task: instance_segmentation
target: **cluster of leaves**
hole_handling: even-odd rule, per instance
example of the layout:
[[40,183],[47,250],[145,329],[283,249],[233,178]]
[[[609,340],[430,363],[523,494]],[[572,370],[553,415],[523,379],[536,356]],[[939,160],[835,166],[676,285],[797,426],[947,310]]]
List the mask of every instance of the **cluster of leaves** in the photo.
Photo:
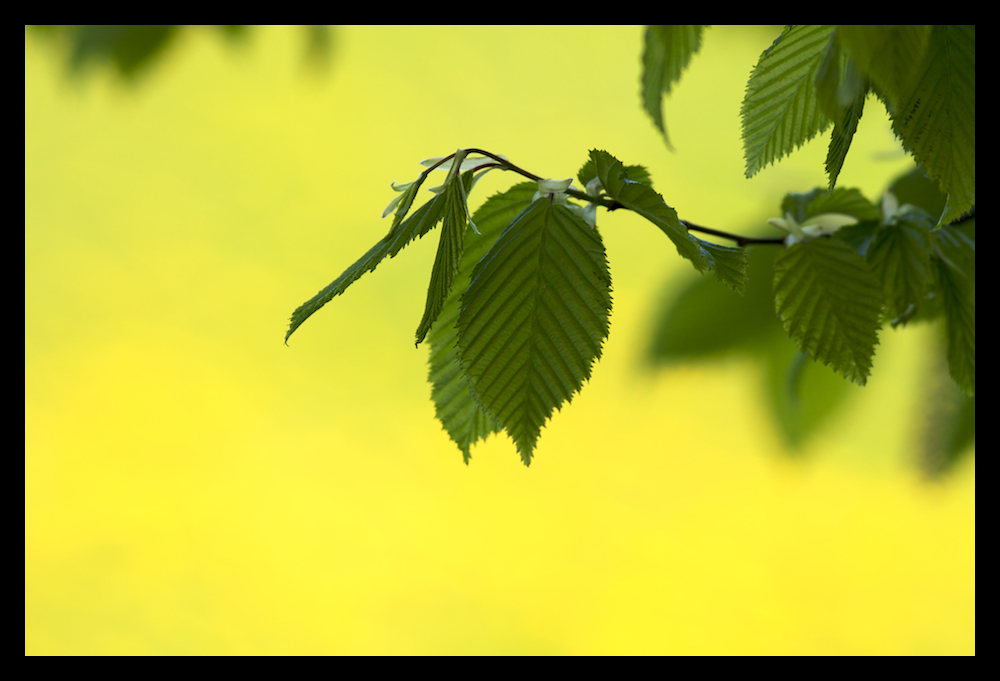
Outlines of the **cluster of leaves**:
[[[786,27],[762,55],[750,76],[741,110],[747,178],[786,155],[833,125],[825,167],[832,190],[845,160],[869,93],[875,94],[887,108],[895,133],[949,200],[937,223],[952,223],[975,205],[975,26],[879,25],[859,26],[795,25]],[[643,105],[666,137],[661,97],[669,92],[701,45],[704,26],[649,26],[646,32],[642,82]]]
[[[430,380],[438,417],[468,463],[473,443],[504,429],[528,466],[543,425],[587,381],[609,331],[612,280],[596,219],[596,207],[634,211],[660,229],[698,272],[709,273],[741,296],[748,290],[748,245],[784,244],[771,264],[770,303],[786,334],[808,355],[859,385],[866,384],[882,324],[945,317],[949,374],[967,395],[975,394],[974,27],[835,27],[791,26],[764,53],[751,75],[742,109],[748,177],[833,124],[828,160],[829,187],[786,195],[772,224],[789,232],[784,238],[742,237],[684,222],[654,189],[648,172],[642,166],[626,166],[606,151],[594,149],[576,177],[586,191],[573,188],[571,180],[545,180],[487,151],[468,149],[424,162],[426,168],[414,182],[393,187],[399,194],[383,215],[396,212],[388,234],[334,281],[293,313],[286,340],[307,318],[386,258],[442,223],[423,315],[416,330],[417,345],[427,339],[431,347]],[[857,190],[834,186],[870,91],[886,103],[898,135],[948,199],[934,216],[918,203],[902,203],[889,191],[876,205]],[[665,137],[661,101],[699,46],[703,27],[649,27],[644,58],[643,101]],[[499,167],[530,179],[492,197],[470,216],[467,197],[483,174]],[[418,191],[435,168],[449,174],[432,199],[411,213]],[[693,236],[693,230],[736,242],[729,247]]]

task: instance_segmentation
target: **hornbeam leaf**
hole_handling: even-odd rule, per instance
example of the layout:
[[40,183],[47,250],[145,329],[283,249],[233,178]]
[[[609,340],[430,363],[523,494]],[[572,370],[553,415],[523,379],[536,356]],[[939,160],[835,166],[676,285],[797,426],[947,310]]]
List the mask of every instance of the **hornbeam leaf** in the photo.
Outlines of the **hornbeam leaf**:
[[528,206],[537,188],[537,182],[528,182],[515,185],[507,191],[489,198],[476,212],[472,219],[481,234],[476,234],[470,226],[466,234],[465,248],[459,269],[450,293],[433,328],[427,336],[430,346],[429,377],[437,416],[449,436],[459,447],[467,464],[471,457],[471,445],[501,429],[493,416],[476,401],[470,387],[468,378],[462,370],[459,358],[457,323],[462,295],[468,287],[475,266],[489,250],[512,220]]
[[669,148],[670,144],[663,119],[662,98],[664,94],[669,94],[673,83],[679,80],[682,72],[692,57],[700,47],[703,25],[653,25],[647,27],[645,34],[645,46],[643,55],[642,92],[643,105],[664,137]]
[[745,174],[749,178],[768,164],[786,155],[828,127],[830,120],[823,113],[815,91],[814,81],[833,34],[833,26],[798,25],[787,27],[770,48],[763,53],[749,79],[741,110],[746,167]]
[[567,206],[544,197],[534,201],[513,221],[474,270],[471,284],[463,297],[458,322],[461,363],[478,402],[497,418],[516,444],[523,462],[529,466],[542,425],[557,407],[570,400],[590,375],[592,364],[600,355],[608,332],[611,305],[610,280],[604,247],[598,232]]
[[690,260],[699,271],[704,271],[712,267],[712,257],[702,246],[701,241],[691,236],[678,218],[675,210],[664,202],[663,197],[648,185],[631,180],[622,163],[605,151],[591,150],[591,155],[599,179],[608,195],[623,206],[650,220],[672,240],[682,256]]
[[436,320],[447,298],[458,270],[464,247],[466,231],[468,224],[467,191],[463,191],[463,184],[471,189],[473,171],[469,170],[460,177],[456,176],[446,186],[443,193],[444,205],[443,225],[437,252],[433,266],[424,312],[416,333],[416,345],[419,346]]
[[797,243],[779,255],[775,264],[774,286],[776,309],[789,336],[795,340],[801,349],[856,383],[864,385],[869,374],[880,322],[882,304],[880,283],[870,266],[850,245],[836,238],[825,237]]
[[388,234],[338,277],[309,300],[298,307],[291,316],[289,329],[286,333],[285,342],[303,322],[336,296],[341,294],[353,283],[367,272],[373,271],[386,256],[394,257],[412,240],[427,233],[442,219],[445,203],[443,194],[439,194],[422,206],[408,218],[400,223],[395,220]]
[[962,228],[946,226],[934,231],[932,235],[936,248],[933,260],[936,284],[943,298],[948,342],[947,355],[950,374],[961,389],[970,396],[975,396],[975,247],[974,224]]
[[902,100],[899,109],[892,115],[893,127],[907,149],[948,196],[947,213],[940,218],[942,223],[952,222],[975,205],[975,25],[969,26],[933,26],[922,69],[907,99]]

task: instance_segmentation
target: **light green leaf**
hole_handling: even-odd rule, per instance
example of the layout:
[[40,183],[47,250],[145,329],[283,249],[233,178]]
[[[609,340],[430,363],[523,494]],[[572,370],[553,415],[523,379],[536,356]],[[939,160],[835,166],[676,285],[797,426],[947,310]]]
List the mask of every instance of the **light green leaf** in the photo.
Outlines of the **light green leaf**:
[[741,110],[747,177],[751,177],[763,167],[786,155],[825,129],[831,121],[822,113],[815,91],[815,78],[833,34],[833,26],[800,25],[787,27],[770,48],[763,53],[750,77]]
[[429,378],[437,416],[449,436],[459,447],[467,464],[470,459],[471,445],[499,430],[500,426],[488,411],[475,400],[467,378],[460,365],[457,323],[462,295],[468,287],[474,267],[486,254],[512,220],[528,206],[537,188],[537,182],[527,182],[516,185],[505,192],[489,198],[475,213],[473,220],[481,234],[477,234],[469,227],[466,233],[465,250],[452,289],[428,338],[430,346]]
[[424,314],[416,332],[416,346],[421,343],[437,318],[448,296],[457,273],[464,248],[466,229],[468,225],[467,190],[471,188],[473,177],[473,171],[466,171],[461,177],[456,176],[448,182],[442,194],[444,205],[443,226],[429,284]]
[[336,296],[341,294],[353,283],[367,272],[373,271],[386,256],[395,257],[401,249],[417,237],[421,237],[433,228],[442,218],[444,210],[444,196],[439,194],[423,205],[403,222],[398,211],[389,233],[337,278],[309,300],[298,307],[292,314],[289,328],[286,333],[285,342],[303,322]]
[[700,48],[703,25],[655,25],[647,27],[645,34],[645,46],[643,55],[642,90],[643,105],[664,137],[666,144],[670,145],[663,119],[662,102],[663,95],[669,94],[673,83],[677,82],[692,57]]
[[458,321],[461,362],[477,400],[497,418],[515,442],[524,464],[529,465],[542,426],[554,410],[569,400],[589,376],[593,362],[600,357],[603,342],[608,333],[611,304],[610,280],[604,248],[599,233],[567,206],[544,197],[532,202],[511,224],[475,268],[471,284],[464,295]]
[[893,127],[907,149],[948,196],[948,207],[940,222],[947,223],[957,219],[975,204],[975,26],[934,26],[922,68],[908,97],[901,100],[898,110],[892,115]]
[[848,244],[838,239],[826,237],[814,239],[796,244],[779,255],[775,264],[774,292],[777,312],[787,332],[798,344],[801,349],[856,383],[864,385],[869,374],[880,322],[882,303],[879,282],[869,264]]

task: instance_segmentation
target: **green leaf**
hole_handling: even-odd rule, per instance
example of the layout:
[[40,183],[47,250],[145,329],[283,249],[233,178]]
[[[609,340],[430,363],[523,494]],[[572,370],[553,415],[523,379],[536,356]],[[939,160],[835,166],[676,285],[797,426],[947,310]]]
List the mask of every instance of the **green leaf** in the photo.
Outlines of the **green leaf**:
[[770,48],[763,53],[750,77],[741,110],[747,177],[751,177],[763,167],[786,155],[825,129],[831,122],[822,112],[815,90],[815,78],[833,34],[833,27],[808,25],[787,27]]
[[824,115],[834,122],[834,130],[831,136],[826,162],[826,168],[829,178],[829,188],[833,188],[844,162],[859,121],[863,113],[864,105],[868,90],[867,80],[859,74],[856,64],[840,47],[839,42],[835,39],[829,42],[824,56],[816,75],[816,96]]
[[705,271],[712,266],[711,255],[700,246],[702,242],[688,234],[687,230],[677,217],[676,211],[665,203],[662,197],[649,186],[630,179],[622,163],[605,151],[591,150],[591,156],[598,176],[607,194],[614,200],[652,222],[664,232],[674,243],[681,255],[690,260],[698,270]]
[[472,185],[473,171],[470,170],[448,182],[443,192],[444,211],[443,226],[429,284],[424,314],[416,332],[416,346],[422,342],[438,316],[451,290],[463,252],[468,221],[467,194]]
[[461,361],[477,400],[497,418],[515,442],[524,464],[529,465],[542,426],[554,409],[569,401],[590,375],[593,362],[600,357],[603,342],[608,333],[611,304],[610,279],[601,235],[568,207],[543,196],[529,205],[509,226],[475,269],[471,284],[464,295],[458,322]]
[[975,204],[975,26],[934,26],[921,71],[908,97],[903,98],[897,111],[892,115],[893,127],[907,149],[948,196],[948,207],[940,222],[947,223],[958,218]]
[[710,259],[712,269],[717,279],[741,295],[745,292],[747,284],[747,260],[746,249],[742,247],[727,246],[699,239],[690,235],[692,239],[696,240],[702,250]]
[[947,354],[950,374],[961,389],[968,395],[975,396],[975,242],[961,228],[946,226],[932,232],[937,254],[933,260],[935,280],[943,299],[948,343]]
[[870,372],[879,327],[882,304],[879,282],[869,264],[847,243],[835,238],[817,238],[794,245],[778,256],[775,266],[774,286],[776,309],[789,336],[795,339],[801,349],[856,383],[864,385]]
[[443,194],[439,194],[423,205],[407,219],[398,223],[400,219],[398,213],[388,234],[338,277],[309,300],[301,305],[293,312],[285,339],[286,344],[293,332],[308,318],[336,296],[341,294],[353,283],[367,272],[373,271],[386,256],[394,257],[412,240],[427,233],[441,220],[444,212],[445,199]]
[[927,25],[842,25],[837,27],[836,37],[839,44],[845,47],[862,72],[870,77],[878,89],[898,104],[907,96],[924,60],[932,27]]
[[866,256],[882,283],[883,292],[889,308],[888,313],[904,322],[918,311],[932,282],[930,263],[931,242],[928,227],[908,220],[897,220],[896,224],[880,226]]
[[457,322],[463,294],[468,287],[474,267],[486,254],[512,220],[530,204],[537,187],[535,181],[515,185],[507,191],[489,198],[475,213],[473,220],[481,233],[477,234],[469,227],[466,233],[465,248],[457,276],[436,323],[428,336],[430,348],[429,377],[437,416],[446,431],[462,452],[466,464],[471,459],[471,445],[499,430],[500,426],[489,412],[476,401],[467,377],[462,370],[459,357]]
[[692,57],[700,48],[703,25],[660,25],[647,27],[645,34],[645,47],[643,55],[642,90],[643,105],[664,137],[666,144],[670,145],[663,119],[662,102],[663,95],[669,94],[673,83],[677,82]]

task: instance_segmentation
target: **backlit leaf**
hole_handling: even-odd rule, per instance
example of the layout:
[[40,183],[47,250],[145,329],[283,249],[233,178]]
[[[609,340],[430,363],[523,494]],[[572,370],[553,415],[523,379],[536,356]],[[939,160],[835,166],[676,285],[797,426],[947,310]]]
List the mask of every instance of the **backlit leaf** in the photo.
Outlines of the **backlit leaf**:
[[463,297],[458,323],[461,362],[477,400],[498,419],[515,443],[525,465],[529,464],[542,426],[556,408],[569,401],[590,375],[593,362],[599,358],[608,330],[611,305],[610,280],[603,244],[598,232],[567,206],[544,197],[535,200],[513,221],[474,270],[471,284]]
[[869,374],[880,322],[882,303],[879,281],[869,265],[850,245],[836,238],[823,237],[796,244],[779,255],[775,263],[774,288],[776,309],[789,336],[795,339],[801,349],[856,383],[864,385]]
[[516,185],[505,192],[491,197],[474,213],[473,221],[481,233],[477,234],[469,227],[466,233],[465,248],[459,269],[450,293],[433,328],[428,335],[430,347],[429,377],[437,416],[449,436],[459,447],[467,464],[471,456],[471,445],[501,428],[492,415],[475,400],[466,375],[462,370],[459,357],[457,323],[462,295],[468,287],[474,267],[482,259],[513,219],[529,205],[538,183],[528,182]]
[[833,33],[833,26],[799,25],[787,27],[770,48],[763,53],[750,77],[741,110],[747,177],[751,177],[763,167],[786,155],[828,127],[830,120],[822,112],[815,91],[815,77]]

